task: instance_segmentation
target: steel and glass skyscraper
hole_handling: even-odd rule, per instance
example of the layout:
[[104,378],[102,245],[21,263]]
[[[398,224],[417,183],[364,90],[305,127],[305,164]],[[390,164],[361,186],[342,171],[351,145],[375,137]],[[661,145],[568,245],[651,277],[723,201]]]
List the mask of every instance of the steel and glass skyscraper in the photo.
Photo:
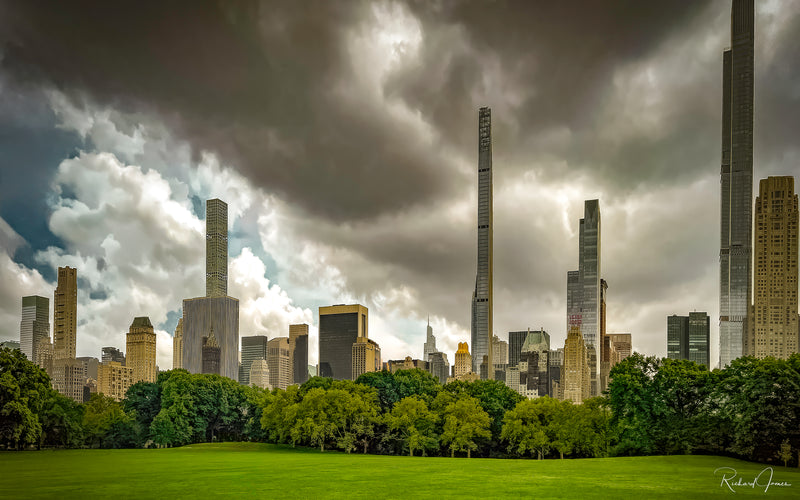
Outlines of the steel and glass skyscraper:
[[720,260],[720,367],[724,367],[743,354],[743,340],[745,320],[751,300],[752,205],[753,152],[754,46],[754,0],[733,0],[731,15],[731,48],[723,53],[723,88],[721,182],[721,237]]
[[227,231],[228,224],[227,217],[228,207],[226,203],[221,200],[215,198],[206,201],[206,297],[223,297],[227,296],[228,236]]
[[41,339],[50,339],[49,307],[49,300],[47,297],[35,296],[26,296],[22,298],[22,316],[20,326],[20,348],[29,360],[33,362],[38,362],[38,358],[36,354],[37,347]]
[[[474,373],[478,373],[484,356],[488,356],[488,363],[492,362],[492,328],[493,322],[492,313],[493,279],[493,224],[491,110],[487,106],[479,109],[478,136],[478,240],[476,284],[472,299],[471,323],[472,368]],[[488,378],[493,379],[493,370],[488,370]]]

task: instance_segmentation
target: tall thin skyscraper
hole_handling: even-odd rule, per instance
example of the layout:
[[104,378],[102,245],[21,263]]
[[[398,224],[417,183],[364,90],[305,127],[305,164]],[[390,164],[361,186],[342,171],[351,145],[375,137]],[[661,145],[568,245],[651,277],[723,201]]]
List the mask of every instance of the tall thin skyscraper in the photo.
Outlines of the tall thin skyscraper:
[[[487,106],[479,109],[478,139],[478,240],[476,284],[472,299],[471,337],[473,372],[479,373],[480,364],[486,355],[488,360],[492,360],[493,319],[492,315],[493,301],[493,225],[491,111]],[[488,370],[488,379],[494,379],[493,370]]]
[[423,360],[427,362],[430,354],[437,353],[436,343],[436,339],[433,334],[433,330],[428,320],[426,337],[426,341],[424,344]]
[[798,197],[794,190],[794,178],[790,176],[762,179],[759,184],[759,195],[756,199],[755,214],[754,303],[748,316],[748,324],[744,354],[761,358],[768,356],[785,359],[798,350]]
[[76,359],[77,299],[77,277],[75,268],[65,267],[58,267],[57,287],[54,294],[54,342],[54,359]]
[[227,297],[228,233],[227,235],[228,221],[227,215],[228,209],[227,203],[215,198],[206,201],[206,297]]
[[49,340],[50,333],[49,314],[49,298],[38,296],[27,296],[22,298],[22,313],[20,327],[20,349],[31,362],[38,362],[36,355],[36,349],[41,339],[47,338]]
[[723,53],[723,88],[721,184],[720,308],[720,367],[724,367],[743,354],[743,341],[745,320],[751,300],[752,194],[753,161],[754,39],[754,0],[733,0],[731,14],[731,48]]
[[601,326],[601,223],[599,205],[599,200],[584,200],[584,215],[579,224],[579,270],[567,272],[567,319],[568,331],[578,323],[585,345],[589,367],[590,389],[592,395],[597,395],[599,391],[598,383],[600,363],[599,357]]
[[304,384],[308,379],[308,348],[309,328],[309,324],[294,324],[289,326],[289,338],[292,362],[292,384]]

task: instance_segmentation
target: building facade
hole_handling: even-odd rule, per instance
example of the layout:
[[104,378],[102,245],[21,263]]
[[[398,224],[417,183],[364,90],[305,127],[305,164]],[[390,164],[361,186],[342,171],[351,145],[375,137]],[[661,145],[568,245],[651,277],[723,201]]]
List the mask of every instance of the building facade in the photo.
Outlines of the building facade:
[[619,356],[618,362],[628,357],[632,354],[632,337],[631,333],[609,333],[607,335],[613,348]]
[[105,363],[110,361],[114,361],[119,363],[124,366],[126,363],[126,358],[124,353],[117,348],[111,346],[101,347],[101,362]]
[[213,327],[211,328],[208,336],[203,338],[202,355],[202,360],[201,373],[206,374],[220,374],[221,362],[221,349],[214,333]]
[[53,329],[54,333],[53,346],[55,359],[76,359],[77,307],[77,274],[76,269],[68,267],[58,267],[57,287],[54,294],[54,320]]
[[364,373],[380,371],[381,365],[380,348],[377,343],[370,339],[360,336],[352,346],[352,370],[351,379],[355,380]]
[[41,338],[50,338],[49,307],[49,300],[47,297],[35,296],[27,296],[22,298],[22,311],[20,327],[20,349],[30,361],[36,362],[36,348]]
[[110,397],[117,401],[124,399],[128,389],[133,383],[133,368],[121,364],[115,361],[101,362],[98,367],[97,392]]
[[754,82],[754,35],[755,13],[753,0],[733,0],[731,14],[731,48],[723,52],[723,78],[721,180],[720,298],[719,334],[720,338],[719,366],[723,367],[742,355],[745,321],[751,301],[752,213]]
[[202,297],[183,300],[183,368],[192,373],[202,373],[202,359],[203,339],[212,328],[220,349],[220,375],[233,379],[238,381],[239,361],[239,301],[233,297]]
[[270,387],[275,388],[285,389],[292,383],[291,379],[292,375],[291,355],[290,351],[289,340],[287,337],[277,337],[268,341],[267,346],[267,361],[269,369],[270,383]]
[[493,358],[492,363],[496,365],[508,365],[508,342],[501,340],[498,336],[494,335],[492,341],[492,354]]
[[570,329],[565,342],[564,353],[564,363],[561,375],[561,388],[564,400],[569,400],[578,405],[591,396],[591,384],[588,360],[588,351],[583,338],[579,324],[573,324]]
[[436,351],[438,352],[429,353],[428,364],[428,368],[431,374],[438,379],[440,383],[445,384],[448,378],[450,371],[450,367],[446,353]]
[[309,324],[295,324],[289,326],[289,335],[290,347],[292,354],[292,383],[301,385],[308,380],[308,373],[307,369],[308,363],[308,350],[309,328]]
[[[487,106],[479,109],[478,126],[478,214],[477,269],[475,289],[472,296],[471,327],[472,371],[479,374],[479,366],[485,356],[492,361],[493,309],[493,211],[491,110]],[[493,374],[488,375],[493,378]]]
[[206,201],[206,297],[227,297],[228,246],[228,207],[226,203],[218,199],[211,199]]
[[667,357],[670,359],[688,359],[688,331],[689,327],[688,320],[688,316],[683,316],[673,315],[667,317]]
[[352,375],[352,346],[360,337],[368,338],[368,309],[360,304],[352,305],[339,305],[319,307],[319,375],[323,377],[331,377],[338,380],[350,379]]
[[520,360],[521,349],[526,339],[530,329],[526,331],[515,331],[509,332],[508,339],[508,363],[510,367],[517,366]]
[[270,385],[268,364],[266,359],[257,359],[251,363],[248,375],[249,385],[255,386],[264,389],[271,390],[272,386]]
[[473,372],[473,362],[469,350],[469,345],[465,342],[459,342],[457,350],[454,357],[455,358],[453,367],[453,377],[459,378]]
[[744,349],[746,354],[760,359],[769,356],[784,360],[798,349],[798,197],[794,190],[794,178],[789,176],[779,177],[769,177],[760,181],[755,206],[755,240],[753,305],[749,314]]
[[526,398],[533,398],[550,395],[549,363],[550,337],[545,330],[529,332],[522,349],[519,367],[519,387],[518,392]]
[[267,351],[268,337],[263,335],[255,336],[243,336],[241,339],[242,348],[241,349],[241,365],[239,382],[244,385],[250,385],[250,373],[252,363],[258,360],[267,360]]
[[126,340],[126,366],[133,368],[133,383],[142,381],[147,382],[156,382],[157,373],[156,362],[156,335],[153,327],[148,317],[136,317],[130,325]]
[[178,321],[173,337],[173,362],[172,367],[175,369],[183,368],[183,319],[181,316]]
[[423,347],[423,359],[427,361],[430,354],[437,352],[436,343],[436,339],[433,334],[433,330],[428,320],[426,335],[426,340]]

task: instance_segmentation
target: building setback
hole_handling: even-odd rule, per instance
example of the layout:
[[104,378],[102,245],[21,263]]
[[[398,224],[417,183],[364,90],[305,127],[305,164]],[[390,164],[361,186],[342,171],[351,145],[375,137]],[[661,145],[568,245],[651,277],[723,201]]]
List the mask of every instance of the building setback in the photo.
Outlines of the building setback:
[[368,308],[355,303],[354,305],[343,305],[325,306],[319,308],[319,375],[323,377],[331,377],[338,380],[351,379],[352,375],[352,346],[359,337],[368,338]]
[[[492,164],[491,111],[487,106],[479,109],[478,132],[478,212],[477,271],[475,289],[472,296],[471,325],[472,371],[478,374],[481,363],[486,355],[490,363],[493,358],[492,354],[493,310],[493,229]],[[494,378],[493,370],[488,370],[488,378]]]
[[719,335],[720,339],[719,367],[723,367],[743,354],[743,340],[745,321],[751,301],[752,192],[753,166],[754,22],[754,0],[733,0],[731,12],[731,48],[723,52],[723,79],[721,176],[720,299]]
[[49,310],[49,300],[47,297],[35,296],[27,296],[22,298],[22,311],[20,327],[20,349],[30,361],[36,362],[36,348],[41,338],[50,338]]
[[745,340],[745,354],[759,358],[770,356],[780,359],[785,359],[798,350],[798,197],[795,193],[793,176],[763,178],[759,184],[759,195],[755,201],[754,303],[750,310]]

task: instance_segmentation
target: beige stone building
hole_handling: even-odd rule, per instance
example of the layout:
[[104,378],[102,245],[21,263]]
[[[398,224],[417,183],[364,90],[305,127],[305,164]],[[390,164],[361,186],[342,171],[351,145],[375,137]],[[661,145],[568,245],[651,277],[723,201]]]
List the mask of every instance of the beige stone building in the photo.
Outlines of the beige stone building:
[[124,398],[128,389],[133,383],[133,367],[125,366],[115,361],[108,361],[98,365],[98,369],[97,392],[110,397],[118,401]]
[[83,402],[83,388],[85,381],[83,363],[76,359],[61,358],[52,360],[52,374],[51,374],[53,386],[59,393],[78,402]]
[[564,353],[564,363],[561,375],[561,386],[559,390],[563,390],[563,400],[570,400],[578,405],[591,396],[591,383],[587,348],[579,324],[574,324],[570,328],[565,344]]
[[250,385],[270,390],[272,389],[269,378],[270,373],[266,359],[257,359],[250,364],[249,375],[249,385]]
[[58,267],[57,287],[54,294],[54,315],[53,328],[54,336],[53,341],[54,359],[76,359],[77,300],[77,278],[76,269],[68,267]]
[[180,317],[174,333],[173,340],[173,363],[172,368],[175,369],[182,368],[183,366],[182,362],[183,356],[183,319],[184,318]]
[[291,384],[292,378],[292,370],[289,341],[288,337],[277,337],[268,341],[267,346],[267,361],[269,370],[270,386],[274,388],[286,389]]
[[48,336],[43,338],[39,339],[35,353],[37,358],[33,361],[46,372],[49,376],[53,377],[53,361],[54,355],[53,346]]
[[133,368],[133,383],[142,381],[147,382],[155,382],[157,377],[156,366],[156,335],[152,325],[148,317],[136,317],[130,325],[126,340],[126,366]]
[[616,361],[617,363],[628,357],[632,354],[632,337],[631,333],[610,333],[606,335],[609,339],[611,347],[616,353]]
[[460,342],[454,358],[455,358],[453,368],[453,377],[458,379],[463,376],[473,372],[472,356],[470,355],[468,343],[464,342]]
[[361,375],[368,372],[375,372],[381,370],[381,358],[379,345],[374,341],[365,337],[358,337],[352,347],[352,380],[356,380]]
[[794,190],[794,178],[789,176],[763,178],[759,184],[759,192],[755,204],[755,234],[753,288],[753,304],[748,315],[746,332],[744,340],[744,354],[761,358],[769,356],[785,359],[798,350],[798,197]]

